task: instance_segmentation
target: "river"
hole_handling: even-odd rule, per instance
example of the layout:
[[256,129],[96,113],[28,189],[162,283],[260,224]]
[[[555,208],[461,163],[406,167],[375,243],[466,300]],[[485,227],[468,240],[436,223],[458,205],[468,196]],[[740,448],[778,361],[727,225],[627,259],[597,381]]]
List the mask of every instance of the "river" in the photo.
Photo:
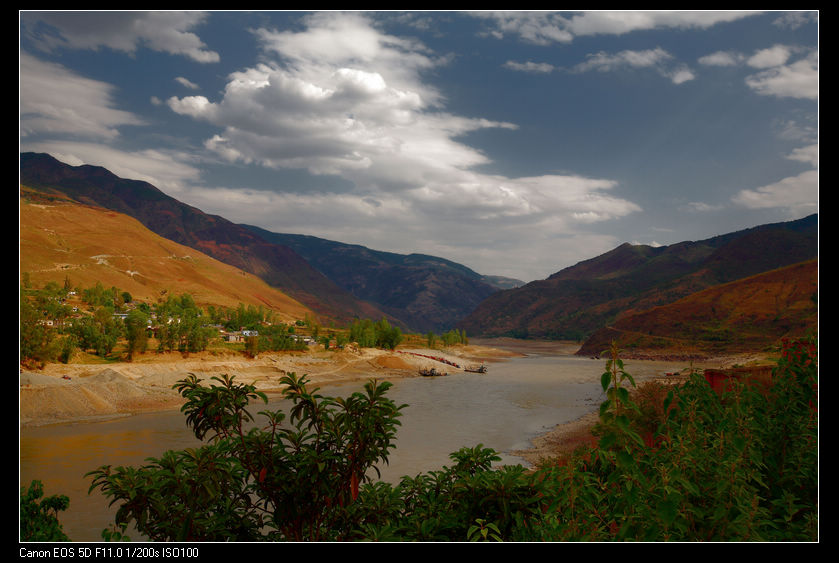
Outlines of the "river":
[[[487,374],[457,373],[444,377],[395,379],[388,395],[398,404],[406,404],[389,465],[382,467],[382,479],[395,483],[403,475],[414,475],[452,464],[448,454],[465,446],[472,447],[480,443],[502,454],[502,463],[525,463],[508,452],[527,448],[533,438],[560,424],[572,421],[597,408],[603,396],[599,381],[605,362],[532,348],[525,357],[490,364]],[[84,474],[103,465],[141,465],[147,457],[157,457],[167,450],[197,446],[198,442],[186,427],[183,415],[177,410],[119,418],[107,421],[22,428],[20,435],[20,484],[28,484],[33,478],[43,481],[46,495],[65,494],[71,499],[69,509],[59,515],[65,531],[73,541],[101,541],[101,531],[112,522],[114,510],[96,490],[89,495],[90,480]],[[639,380],[685,367],[672,362],[626,361],[627,370]],[[335,396],[359,390],[359,384],[323,387],[321,393]],[[280,402],[272,402],[268,408],[282,408]]]

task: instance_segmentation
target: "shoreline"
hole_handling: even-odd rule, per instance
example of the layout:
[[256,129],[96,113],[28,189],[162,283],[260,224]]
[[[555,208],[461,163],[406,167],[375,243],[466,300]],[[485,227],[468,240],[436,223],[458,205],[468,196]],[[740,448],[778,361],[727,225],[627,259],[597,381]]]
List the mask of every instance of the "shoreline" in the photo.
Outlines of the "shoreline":
[[[445,371],[463,371],[464,367],[516,357],[517,353],[480,345],[459,345],[440,350],[406,348],[393,351],[350,347],[336,351],[312,349],[302,352],[286,352],[266,353],[250,358],[238,353],[220,354],[208,352],[188,355],[147,353],[131,362],[49,364],[38,370],[19,370],[19,422],[22,427],[92,421],[181,408],[184,400],[171,386],[192,373],[207,384],[213,376],[231,375],[240,383],[253,384],[258,390],[270,395],[282,393],[281,378],[290,372],[307,376],[310,387],[365,382],[370,379],[385,380],[419,376],[419,370],[444,366]],[[457,368],[412,353],[435,355],[461,366]]]
[[[281,378],[291,372],[307,376],[311,387],[364,382],[372,378],[383,380],[420,376],[418,371],[434,367],[453,373],[478,364],[500,362],[530,355],[574,355],[580,344],[571,342],[529,341],[503,338],[485,339],[474,338],[469,345],[458,345],[440,350],[421,348],[405,348],[394,351],[351,347],[338,351],[310,349],[304,352],[266,353],[252,359],[236,353],[225,354],[207,353],[189,355],[148,353],[132,362],[92,364],[49,364],[40,370],[20,371],[19,421],[21,427],[90,422],[180,408],[184,401],[171,386],[191,373],[208,383],[213,376],[230,374],[240,382],[252,384],[269,396],[282,393]],[[560,424],[532,439],[529,448],[508,452],[535,466],[542,460],[570,452],[591,437],[590,429],[598,420],[597,407],[576,420]],[[744,355],[702,361],[703,367],[721,367],[752,361],[757,357]],[[437,362],[420,355],[433,355],[457,364],[459,368]]]

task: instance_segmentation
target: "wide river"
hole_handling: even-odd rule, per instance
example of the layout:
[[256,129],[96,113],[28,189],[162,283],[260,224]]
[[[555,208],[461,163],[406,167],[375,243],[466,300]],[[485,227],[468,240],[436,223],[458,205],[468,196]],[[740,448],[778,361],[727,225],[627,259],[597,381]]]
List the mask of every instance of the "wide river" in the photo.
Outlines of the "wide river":
[[[398,404],[406,404],[389,465],[382,467],[382,479],[395,483],[404,475],[413,475],[451,465],[449,454],[465,446],[472,447],[480,443],[501,453],[504,464],[525,463],[508,452],[528,448],[532,439],[559,424],[570,422],[595,409],[604,398],[599,382],[605,361],[577,357],[540,348],[529,349],[525,357],[490,364],[487,374],[458,373],[445,377],[395,379],[388,395]],[[147,457],[157,457],[167,450],[197,446],[198,442],[186,427],[183,415],[176,410],[132,416],[105,421],[22,428],[20,435],[20,483],[28,485],[33,478],[43,481],[46,495],[65,494],[71,499],[69,509],[59,515],[65,531],[73,541],[101,541],[101,531],[113,521],[113,510],[97,490],[88,495],[90,482],[84,474],[103,465],[141,465]],[[626,368],[637,380],[686,367],[670,362],[626,361]],[[360,383],[339,386],[323,386],[320,393],[335,396],[360,390]],[[284,408],[280,401],[269,403],[268,409]],[[142,541],[135,533],[131,540]]]

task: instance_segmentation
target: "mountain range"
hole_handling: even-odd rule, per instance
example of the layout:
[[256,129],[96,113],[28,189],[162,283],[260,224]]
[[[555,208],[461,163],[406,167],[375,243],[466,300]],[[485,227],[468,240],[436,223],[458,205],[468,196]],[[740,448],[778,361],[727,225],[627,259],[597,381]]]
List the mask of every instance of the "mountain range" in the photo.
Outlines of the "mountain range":
[[532,282],[519,288],[495,293],[483,302],[458,325],[472,335],[583,340],[603,327],[610,326],[622,315],[672,303],[697,292],[818,257],[818,216],[815,214],[795,221],[764,225],[699,241],[689,241],[658,247],[625,243],[606,253],[557,272],[546,279]]
[[[154,234],[256,277],[278,292],[270,299],[296,303],[296,316],[307,310],[325,321],[345,324],[355,318],[385,318],[411,332],[443,331],[456,327],[473,336],[587,340],[580,353],[594,350],[612,336],[634,346],[654,347],[669,337],[678,341],[741,342],[730,335],[745,331],[752,335],[751,344],[777,337],[785,326],[792,332],[812,329],[818,323],[818,216],[760,226],[707,239],[660,246],[623,244],[610,251],[530,283],[482,275],[450,260],[421,254],[396,254],[305,235],[271,232],[253,225],[240,225],[179,202],[148,183],[120,178],[103,168],[94,166],[69,166],[46,154],[21,153],[20,180],[23,201],[23,190],[129,216]],[[739,310],[729,308],[734,294],[743,305]],[[24,254],[23,222],[32,212],[21,216],[21,250]],[[775,298],[774,305],[765,301],[766,294]],[[102,236],[114,245],[118,237]]]
[[20,183],[30,188],[51,193],[61,193],[76,201],[119,212],[134,218],[154,233],[260,277],[271,286],[282,290],[324,317],[344,323],[354,317],[381,318],[385,314],[372,304],[360,301],[316,270],[291,249],[265,241],[248,230],[222,217],[207,214],[167,195],[148,182],[120,178],[104,168],[90,165],[70,166],[47,154],[37,153],[22,153],[20,159]]
[[236,224],[222,217],[207,214],[167,195],[148,182],[120,178],[104,168],[90,165],[71,166],[43,153],[22,153],[20,157],[20,185],[46,193],[59,193],[83,204],[94,205],[133,217],[154,233],[259,277],[272,287],[278,288],[326,319],[342,324],[357,318],[388,318],[392,323],[412,331],[442,331],[450,329],[483,299],[500,288],[522,284],[516,280],[482,276],[463,266],[444,259],[416,254],[404,255],[375,251],[363,247],[296,235],[282,235],[254,227]]
[[250,230],[268,241],[290,247],[326,276],[360,299],[375,304],[385,312],[421,332],[449,330],[488,296],[499,290],[505,281],[508,285],[523,285],[520,281],[483,276],[460,264],[437,257],[420,254],[401,254],[372,250],[362,246],[332,241],[305,235],[273,233],[254,226],[247,226]]
[[608,349],[613,341],[636,357],[640,355],[660,356],[662,351],[669,356],[692,357],[717,356],[732,352],[759,351],[778,343],[782,339],[818,334],[818,260],[810,260],[708,288],[689,295],[672,303],[641,311],[628,311],[618,317],[613,324],[595,331],[583,344],[577,354],[595,357]]

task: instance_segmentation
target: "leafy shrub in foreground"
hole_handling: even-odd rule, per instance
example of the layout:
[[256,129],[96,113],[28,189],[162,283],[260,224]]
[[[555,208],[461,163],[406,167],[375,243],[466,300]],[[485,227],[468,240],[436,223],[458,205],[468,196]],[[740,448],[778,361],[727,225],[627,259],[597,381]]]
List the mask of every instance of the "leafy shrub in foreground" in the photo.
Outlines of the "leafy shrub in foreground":
[[543,479],[555,490],[548,495],[554,502],[541,530],[540,539],[562,540],[709,541],[808,541],[817,540],[818,495],[817,402],[817,368],[815,343],[785,343],[769,391],[747,384],[736,385],[723,395],[713,391],[703,377],[695,373],[689,382],[672,390],[662,407],[667,416],[648,446],[625,413],[634,408],[628,396],[616,392],[614,374],[620,374],[620,362],[614,354],[610,397],[622,397],[622,401],[605,404],[599,446],[581,451],[573,464],[544,470]]
[[[225,376],[207,388],[192,376],[177,385],[187,401],[183,409],[196,436],[210,443],[200,448],[168,453],[138,469],[102,467],[90,474],[96,487],[118,504],[117,527],[133,522],[140,532],[153,540],[221,541],[335,540],[424,541],[462,541],[469,539],[534,541],[816,541],[818,524],[817,371],[815,343],[785,343],[770,390],[740,384],[718,395],[699,374],[670,391],[660,408],[639,410],[627,388],[635,385],[614,348],[601,381],[608,399],[602,404],[597,445],[580,449],[570,463],[529,471],[520,466],[492,468],[497,453],[480,445],[450,454],[454,465],[389,484],[373,479],[378,464],[387,462],[402,408],[385,397],[389,384],[372,381],[347,399],[322,397],[291,373],[284,381],[291,404],[288,425],[282,412],[265,412],[262,427],[248,429],[254,420],[245,407],[264,395]],[[650,440],[641,436],[655,426]]]

